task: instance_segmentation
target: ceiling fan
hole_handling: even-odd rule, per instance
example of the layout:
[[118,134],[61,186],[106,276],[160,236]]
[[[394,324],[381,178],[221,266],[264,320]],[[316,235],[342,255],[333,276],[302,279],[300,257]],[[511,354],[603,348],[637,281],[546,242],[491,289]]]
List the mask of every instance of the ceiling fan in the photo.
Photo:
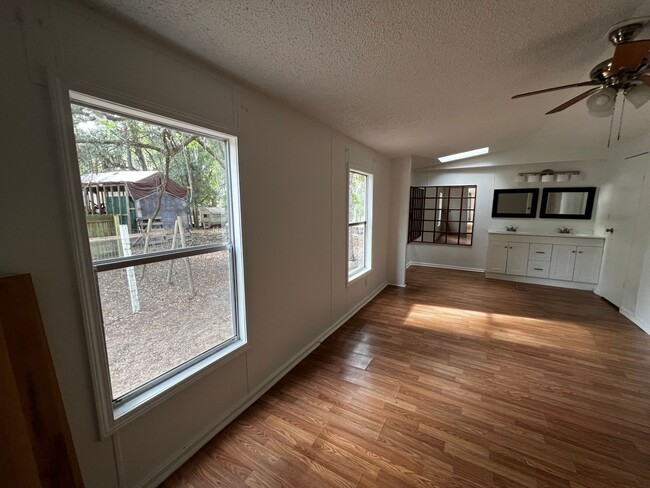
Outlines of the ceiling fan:
[[650,99],[650,39],[638,40],[633,40],[650,20],[650,17],[632,19],[619,23],[611,28],[608,34],[608,38],[615,47],[614,56],[596,65],[590,72],[590,80],[516,95],[512,99],[520,98],[569,88],[590,86],[591,88],[546,113],[553,114],[564,110],[582,100],[588,97],[587,104],[590,114],[597,116],[608,116],[613,113],[617,94],[622,91],[624,95],[637,109]]

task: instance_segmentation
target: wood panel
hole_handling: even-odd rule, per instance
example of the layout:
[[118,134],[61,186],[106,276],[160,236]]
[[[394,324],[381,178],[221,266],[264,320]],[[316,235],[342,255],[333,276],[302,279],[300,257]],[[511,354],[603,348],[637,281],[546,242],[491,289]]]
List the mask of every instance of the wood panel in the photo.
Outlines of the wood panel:
[[407,288],[388,287],[166,481],[164,488],[221,486],[286,487],[321,486],[371,488],[421,487],[634,488],[650,487],[650,338],[592,292],[488,280],[480,274],[411,266],[407,273]]
[[9,487],[74,488],[83,485],[44,331],[30,275],[0,277],[0,415],[0,435],[3,445],[0,451],[0,485]]

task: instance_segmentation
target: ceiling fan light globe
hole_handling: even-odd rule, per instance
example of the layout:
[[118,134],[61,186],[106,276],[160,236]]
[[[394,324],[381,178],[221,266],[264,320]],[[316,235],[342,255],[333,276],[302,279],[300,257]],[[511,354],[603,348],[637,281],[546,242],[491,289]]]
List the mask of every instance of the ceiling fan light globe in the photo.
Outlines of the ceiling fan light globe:
[[587,100],[587,106],[590,114],[596,116],[609,116],[614,109],[616,98],[616,89],[609,87],[607,87],[592,95]]
[[596,117],[603,118],[612,116],[614,111],[613,108],[605,111],[595,111],[589,110],[588,112],[590,116]]
[[631,88],[625,95],[626,99],[637,109],[644,105],[650,98],[650,87],[644,84],[640,84]]

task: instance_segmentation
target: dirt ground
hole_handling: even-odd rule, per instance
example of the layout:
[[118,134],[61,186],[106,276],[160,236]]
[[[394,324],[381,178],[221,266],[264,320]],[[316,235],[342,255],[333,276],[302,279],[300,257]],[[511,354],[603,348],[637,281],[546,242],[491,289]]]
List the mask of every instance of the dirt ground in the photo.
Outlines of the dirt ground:
[[[113,395],[116,399],[234,336],[230,295],[229,252],[221,251],[188,258],[195,287],[195,295],[190,294],[185,263],[182,259],[174,261],[171,284],[166,282],[170,262],[161,262],[147,265],[142,276],[140,267],[134,267],[140,311],[133,313],[126,268],[98,273],[98,279]],[[191,230],[188,246],[227,241],[226,230],[216,228],[208,230]],[[351,263],[353,269],[363,264],[363,241],[354,235],[351,244],[359,261]],[[172,237],[168,236],[149,250],[151,251],[170,249]],[[133,254],[142,253],[142,246],[135,245],[132,250]]]
[[[161,262],[147,265],[142,277],[140,267],[135,269],[140,312],[133,313],[127,278],[127,270],[121,269],[99,273],[98,278],[113,394],[113,398],[119,397],[232,337],[234,333],[231,308],[229,268],[229,251],[220,251],[188,258],[195,287],[195,295],[190,294],[186,266],[183,260],[174,260],[171,284],[167,282],[167,274],[170,266],[170,262]],[[196,244],[211,242],[223,237],[223,232],[219,229],[192,231],[191,243]]]

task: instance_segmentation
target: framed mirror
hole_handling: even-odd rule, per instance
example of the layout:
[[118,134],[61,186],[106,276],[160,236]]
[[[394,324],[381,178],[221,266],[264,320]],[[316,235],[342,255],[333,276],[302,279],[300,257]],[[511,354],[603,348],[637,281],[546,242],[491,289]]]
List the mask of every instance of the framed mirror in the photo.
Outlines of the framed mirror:
[[596,191],[596,187],[576,187],[572,188],[543,188],[540,214],[540,218],[579,219],[591,219],[593,207]]
[[506,189],[494,190],[493,204],[492,209],[492,217],[501,218],[536,218],[539,189],[535,189]]

